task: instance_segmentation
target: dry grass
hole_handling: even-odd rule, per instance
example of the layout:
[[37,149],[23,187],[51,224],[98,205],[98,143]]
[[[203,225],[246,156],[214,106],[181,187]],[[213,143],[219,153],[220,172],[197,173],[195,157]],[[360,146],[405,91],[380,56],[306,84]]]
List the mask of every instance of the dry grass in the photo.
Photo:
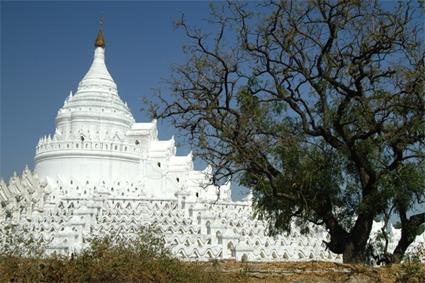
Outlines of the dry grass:
[[0,282],[222,282],[218,273],[208,266],[191,263],[186,263],[173,258],[164,246],[164,242],[152,228],[139,233],[137,238],[130,241],[122,241],[106,237],[102,239],[92,239],[90,248],[79,254],[69,257],[54,255],[47,257],[36,256],[23,253],[17,249],[3,249],[7,251],[17,251],[16,253],[6,252],[0,254]]
[[326,262],[292,262],[246,263],[231,261],[189,262],[183,262],[173,258],[164,246],[164,242],[156,236],[155,231],[141,233],[138,238],[130,242],[114,241],[108,238],[93,240],[90,248],[77,256],[67,257],[54,255],[49,257],[31,256],[21,254],[5,253],[0,253],[0,282],[230,282],[234,283],[269,282],[348,282],[355,283],[384,282],[405,282],[420,283],[425,282],[425,265],[415,261],[409,261],[404,264],[375,268],[363,265],[351,265]]
[[148,254],[135,252],[134,250],[120,247],[109,247],[101,251],[96,250],[73,257],[52,256],[47,258],[31,258],[8,256],[10,257],[0,257],[0,282],[223,282],[218,280],[217,274],[210,272],[208,267],[195,264],[188,264],[172,258],[166,255],[156,256],[152,256]]
[[72,258],[58,257],[52,257],[44,259],[31,259],[19,257],[0,258],[0,282],[226,282],[239,283],[268,282],[272,283],[283,282],[355,282],[359,283],[380,282],[386,283],[393,282],[407,282],[418,283],[425,282],[425,264],[411,266],[397,265],[375,268],[362,265],[351,265],[322,262],[295,262],[273,263],[243,263],[231,261],[214,261],[206,263],[183,262],[167,257],[149,259],[133,253],[113,248],[96,257],[92,257],[87,254]]
[[224,282],[245,282],[249,283],[258,282],[268,282],[272,283],[277,282],[355,282],[359,283],[380,282],[384,283],[395,282],[402,282],[421,283],[425,282],[425,264],[421,264],[416,262],[411,262],[400,265],[394,265],[382,267],[374,267],[362,265],[352,265],[327,262],[281,262],[259,263],[243,263],[232,261],[219,261],[221,262],[207,263],[221,273]]

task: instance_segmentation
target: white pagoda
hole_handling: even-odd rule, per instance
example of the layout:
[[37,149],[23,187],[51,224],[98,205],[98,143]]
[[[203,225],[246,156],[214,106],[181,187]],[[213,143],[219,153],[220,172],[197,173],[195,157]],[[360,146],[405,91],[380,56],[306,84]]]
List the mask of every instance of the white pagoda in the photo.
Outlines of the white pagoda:
[[197,171],[193,169],[192,155],[176,156],[175,140],[158,141],[156,121],[149,123],[136,123],[127,105],[119,97],[117,87],[105,64],[105,44],[103,32],[99,31],[95,44],[94,59],[90,68],[79,84],[75,94],[70,93],[56,117],[56,131],[51,135],[41,137],[36,148],[34,172],[26,168],[20,176],[13,176],[8,183],[0,180],[0,230],[10,224],[23,227],[44,244],[48,253],[72,254],[86,248],[91,238],[108,234],[125,238],[135,234],[143,226],[154,224],[160,229],[172,253],[180,258],[188,260],[229,259],[258,261],[287,260],[341,260],[338,256],[328,251],[323,242],[328,235],[322,227],[314,227],[314,236],[301,235],[296,228],[291,235],[268,236],[266,222],[252,217],[252,205],[249,196],[240,202],[231,200],[230,183],[218,188],[209,184],[209,170]]

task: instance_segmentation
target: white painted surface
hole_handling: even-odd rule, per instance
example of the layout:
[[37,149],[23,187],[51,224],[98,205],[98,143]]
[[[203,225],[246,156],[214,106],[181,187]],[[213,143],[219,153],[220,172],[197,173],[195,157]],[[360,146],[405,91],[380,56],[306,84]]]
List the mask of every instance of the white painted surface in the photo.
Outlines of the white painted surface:
[[[301,235],[295,226],[291,235],[267,236],[267,223],[252,216],[251,196],[242,201],[234,202],[230,197],[230,183],[221,187],[219,197],[217,187],[205,185],[209,180],[208,168],[203,171],[193,171],[192,155],[176,156],[175,140],[159,141],[155,119],[150,123],[136,123],[126,104],[119,98],[116,85],[106,68],[103,48],[99,47],[95,50],[94,60],[89,70],[80,83],[77,92],[66,99],[57,116],[55,133],[41,138],[36,148],[34,174],[27,167],[21,175],[12,177],[8,183],[0,180],[0,231],[8,224],[18,224],[22,229],[28,228],[37,239],[42,239],[49,252],[70,253],[79,251],[87,245],[89,238],[109,234],[130,237],[136,233],[141,225],[156,224],[165,236],[167,244],[176,256],[190,260],[206,260],[212,258],[234,258],[239,260],[244,256],[253,261],[292,260],[320,260],[341,261],[340,257],[328,251],[323,242],[328,236],[322,227],[312,227],[313,234],[309,236]],[[390,244],[393,248],[400,232],[393,229],[393,238]],[[424,245],[424,234],[417,238],[415,245]]]

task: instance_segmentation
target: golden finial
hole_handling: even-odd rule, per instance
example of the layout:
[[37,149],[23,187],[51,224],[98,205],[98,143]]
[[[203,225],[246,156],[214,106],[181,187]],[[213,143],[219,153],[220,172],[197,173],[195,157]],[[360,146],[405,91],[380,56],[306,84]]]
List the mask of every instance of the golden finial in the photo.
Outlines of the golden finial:
[[95,47],[100,47],[105,48],[105,41],[103,33],[103,24],[104,24],[103,20],[103,16],[101,16],[99,22],[99,29],[95,43]]

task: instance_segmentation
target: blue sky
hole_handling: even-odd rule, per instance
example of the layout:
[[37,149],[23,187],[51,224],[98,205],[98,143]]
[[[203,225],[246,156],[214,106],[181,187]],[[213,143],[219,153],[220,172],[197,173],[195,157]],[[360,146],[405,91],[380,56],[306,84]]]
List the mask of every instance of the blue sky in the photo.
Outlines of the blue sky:
[[[116,2],[110,1],[45,1],[0,1],[1,13],[1,45],[0,140],[0,177],[7,181],[14,171],[21,172],[26,164],[33,168],[34,150],[39,138],[44,135],[54,132],[56,114],[71,90],[75,91],[79,82],[90,66],[94,49],[93,45],[98,29],[98,19],[103,14],[105,21],[106,53],[106,62],[109,70],[118,86],[119,94],[123,100],[127,102],[137,122],[150,121],[148,113],[141,111],[143,98],[151,98],[154,94],[153,87],[166,89],[161,80],[171,75],[170,65],[186,61],[181,48],[187,40],[182,30],[175,30],[173,24],[183,13],[190,24],[206,29],[210,28],[204,20],[209,14],[209,3],[205,1],[159,1],[155,2],[141,1]],[[158,121],[160,139],[168,139],[174,134],[179,141],[179,131],[162,121]],[[181,145],[176,153],[187,154],[190,149]],[[382,1],[388,7],[396,4],[391,1]]]
[[[98,29],[98,17],[103,14],[105,21],[106,53],[106,62],[109,70],[117,84],[121,98],[128,102],[137,122],[150,121],[148,113],[141,111],[142,99],[153,96],[153,88],[164,87],[160,79],[169,77],[171,64],[184,62],[182,46],[187,40],[182,31],[174,29],[173,23],[183,12],[190,23],[202,27],[204,18],[208,17],[209,3],[204,1],[196,2],[100,2],[96,1],[84,2],[13,2],[1,2],[1,91],[0,108],[1,117],[0,140],[0,176],[7,181],[15,169],[19,175],[27,163],[32,169],[35,146],[41,136],[54,132],[54,123],[57,111],[62,105],[70,90],[75,91],[79,82],[90,66],[94,50],[93,45]],[[179,132],[163,122],[159,122],[160,139],[167,139]],[[189,148],[180,147],[177,154],[186,154]]]

